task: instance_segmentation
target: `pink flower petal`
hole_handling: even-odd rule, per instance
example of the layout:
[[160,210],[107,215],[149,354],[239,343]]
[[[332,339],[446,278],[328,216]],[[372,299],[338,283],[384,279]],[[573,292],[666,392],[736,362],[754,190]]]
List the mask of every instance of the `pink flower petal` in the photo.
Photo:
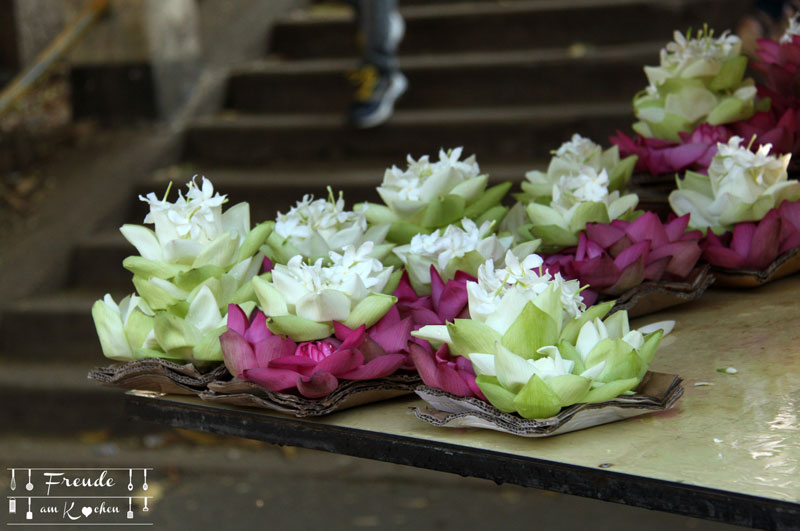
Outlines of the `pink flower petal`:
[[686,214],[675,218],[668,222],[664,227],[668,241],[676,241],[682,238],[688,226],[690,218],[690,214]]
[[574,263],[577,274],[581,284],[588,284],[596,289],[601,289],[613,285],[617,280],[620,274],[620,270],[609,256],[603,256],[595,259]]
[[623,270],[637,260],[641,259],[642,263],[647,263],[651,246],[649,241],[645,240],[635,244],[622,251],[614,260],[615,265],[621,270]]
[[417,308],[410,313],[416,329],[427,325],[444,325],[445,321],[436,313],[432,310],[424,308]]
[[240,378],[243,371],[257,366],[257,362],[256,357],[250,344],[236,330],[230,329],[220,335],[220,341],[224,362],[230,373],[235,376]]
[[444,288],[444,283],[435,267],[432,265],[430,266],[431,286],[431,298],[433,306],[435,309],[439,307],[439,305]]
[[307,372],[313,369],[317,366],[317,362],[307,357],[299,355],[291,355],[272,359],[268,364],[268,368],[277,369],[286,369],[301,373]]
[[438,374],[436,369],[437,365],[434,358],[434,354],[414,343],[409,344],[409,354],[417,371],[425,384],[430,387],[437,388],[441,388],[438,377]]
[[322,398],[328,395],[338,387],[338,379],[333,375],[324,371],[319,371],[314,373],[311,377],[299,377],[296,384],[297,388],[301,395],[308,398]]
[[393,295],[398,298],[398,302],[408,302],[417,300],[419,297],[413,289],[410,283],[407,272],[403,272],[400,282],[394,292]]
[[604,290],[604,293],[617,296],[632,288],[641,284],[644,278],[644,259],[640,256],[632,263],[623,269],[616,283],[612,286]]
[[242,379],[258,384],[272,391],[277,392],[296,387],[298,379],[301,376],[295,371],[284,369],[262,368],[247,369],[243,372]]
[[368,336],[367,336],[358,349],[362,354],[364,358],[364,362],[367,363],[376,358],[387,354],[386,350],[380,345]]
[[370,330],[370,338],[379,344],[386,352],[394,353],[407,350],[411,337],[410,333],[413,327],[413,323],[411,318],[406,318],[392,326],[384,328],[383,330]]
[[650,257],[650,261],[658,260],[666,257],[670,257],[665,272],[676,277],[681,279],[687,277],[695,267],[702,254],[702,251],[697,241],[691,240],[681,240],[664,245],[651,251]]
[[608,224],[600,223],[588,223],[586,227],[586,234],[590,240],[596,242],[604,248],[609,248],[620,239],[625,236],[625,230]]
[[730,248],[740,256],[746,258],[750,254],[750,250],[756,229],[756,225],[753,223],[739,223],[734,229]]
[[364,357],[362,353],[357,350],[348,349],[346,350],[338,350],[318,363],[314,372],[319,371],[329,372],[332,374],[337,375],[351,371],[364,364]]
[[253,346],[258,367],[268,367],[270,362],[277,359],[286,357],[293,356],[296,350],[297,346],[293,340],[272,335],[256,343]]
[[451,280],[445,284],[438,302],[434,297],[434,302],[437,312],[442,319],[446,321],[451,321],[457,317],[468,303],[468,296],[466,288],[466,282],[457,280]]
[[272,261],[267,257],[264,257],[262,264],[262,273],[266,273],[270,272],[274,269],[274,265]]
[[339,374],[339,378],[350,380],[365,380],[381,378],[391,375],[395,372],[406,362],[407,358],[406,354],[389,354],[375,358],[368,363],[360,366],[348,372]]
[[711,246],[707,246],[703,251],[703,258],[711,264],[715,266],[730,269],[740,269],[744,267],[745,261],[746,259],[738,254],[734,251],[721,245],[717,246],[713,245]]
[[441,385],[441,389],[457,396],[472,396],[472,392],[469,385],[461,377],[458,371],[446,364],[439,364],[437,367],[437,379]]
[[749,255],[747,257],[749,266],[754,269],[761,270],[765,269],[777,258],[780,243],[779,238],[781,222],[777,216],[767,216],[759,222],[754,233]]
[[644,274],[644,280],[657,281],[661,280],[670,261],[670,257],[667,256],[659,259],[654,259],[651,252],[650,260],[652,261],[645,267]]
[[630,224],[625,231],[634,243],[642,242],[649,240],[653,248],[663,245],[668,242],[668,236],[660,220],[657,215],[651,212],[646,212]]
[[227,324],[227,328],[235,331],[244,336],[246,332],[249,322],[247,317],[243,310],[238,305],[232,304],[228,304]]
[[342,350],[355,349],[359,347],[363,341],[366,334],[366,329],[365,325],[361,325],[360,327],[352,331],[343,341],[339,348]]
[[252,320],[245,334],[245,338],[251,343],[256,343],[265,339],[268,337],[275,337],[266,325],[266,318],[263,312],[256,310],[253,315]]

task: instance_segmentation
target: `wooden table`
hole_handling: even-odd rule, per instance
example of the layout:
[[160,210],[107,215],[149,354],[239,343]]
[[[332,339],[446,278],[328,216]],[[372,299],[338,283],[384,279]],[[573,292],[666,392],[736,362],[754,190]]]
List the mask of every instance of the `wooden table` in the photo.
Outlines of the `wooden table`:
[[[653,370],[682,375],[687,392],[673,410],[545,439],[527,439],[490,431],[437,428],[419,421],[407,409],[423,403],[411,396],[339,412],[322,418],[300,419],[262,410],[211,404],[192,397],[162,396],[131,391],[126,399],[130,414],[136,419],[391,462],[521,485],[746,526],[768,529],[800,529],[800,286],[800,275],[749,291],[710,290],[700,301],[637,320],[634,325],[670,318],[678,321],[674,333],[665,338],[652,366]],[[735,375],[718,371],[735,367]]]

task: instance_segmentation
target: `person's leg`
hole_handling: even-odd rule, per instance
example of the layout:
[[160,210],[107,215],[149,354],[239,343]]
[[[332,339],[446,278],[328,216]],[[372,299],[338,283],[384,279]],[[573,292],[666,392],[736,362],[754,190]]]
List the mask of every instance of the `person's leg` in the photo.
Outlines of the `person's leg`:
[[398,69],[396,55],[398,45],[403,32],[402,27],[403,21],[397,10],[397,0],[360,0],[358,3],[357,16],[361,31],[364,37],[364,53],[363,58],[365,63],[374,65],[383,73],[393,72]]
[[348,118],[351,125],[361,128],[373,127],[387,120],[392,114],[395,102],[406,90],[407,80],[399,70],[396,56],[397,48],[404,31],[404,21],[397,11],[397,0],[359,0],[355,3],[356,14],[363,50],[362,67],[351,76],[357,87],[353,102],[350,108]]

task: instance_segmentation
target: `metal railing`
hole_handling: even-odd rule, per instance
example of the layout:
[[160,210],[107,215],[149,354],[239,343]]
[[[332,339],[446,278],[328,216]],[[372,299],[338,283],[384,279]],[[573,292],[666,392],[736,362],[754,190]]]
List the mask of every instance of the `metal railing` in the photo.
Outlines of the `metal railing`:
[[59,34],[38,56],[32,65],[16,76],[0,93],[0,117],[13,107],[16,102],[26,94],[28,90],[50,70],[54,64],[58,62],[83,35],[90,26],[101,17],[108,6],[108,0],[92,0],[86,6]]

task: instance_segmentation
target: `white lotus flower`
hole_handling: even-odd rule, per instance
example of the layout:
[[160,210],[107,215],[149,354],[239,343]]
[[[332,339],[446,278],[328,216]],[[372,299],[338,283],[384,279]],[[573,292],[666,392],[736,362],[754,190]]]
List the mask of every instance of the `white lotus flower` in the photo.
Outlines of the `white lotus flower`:
[[337,199],[329,186],[329,198],[314,200],[313,195],[307,195],[285,214],[279,213],[276,220],[274,232],[268,243],[280,263],[287,260],[280,260],[298,254],[313,260],[320,257],[327,257],[330,251],[339,251],[348,246],[358,247],[367,240],[377,245],[382,244],[389,229],[389,224],[375,225],[369,229],[363,207],[352,211],[346,211],[342,192]]
[[760,220],[769,210],[778,206],[784,200],[795,200],[800,198],[800,183],[788,179],[787,168],[792,154],[770,155],[771,144],[762,145],[755,153],[743,145],[741,137],[732,137],[727,144],[717,143],[718,150],[709,167],[707,176],[688,171],[683,180],[678,180],[678,189],[670,194],[669,201],[674,212],[678,215],[691,214],[690,226],[694,228],[729,228],[739,222]]
[[674,31],[674,41],[667,44],[660,52],[660,67],[645,67],[645,72],[651,85],[657,85],[670,77],[683,77],[714,76],[718,74],[724,62],[729,59],[736,57],[741,54],[741,39],[725,30],[719,37],[714,38],[713,32],[700,32],[696,38],[688,37],[678,31]]
[[[404,171],[394,165],[385,171],[382,184],[376,189],[386,205],[403,218],[411,217],[423,210],[429,202],[440,196],[456,191],[463,192],[463,197],[468,201],[481,192],[485,186],[485,179],[479,179],[480,170],[474,154],[460,162],[463,148],[459,147],[448,151],[440,150],[439,161],[431,163],[427,154],[415,161],[409,154],[407,158],[408,166]],[[465,185],[465,183],[475,184],[476,186]]]
[[499,237],[492,232],[494,222],[486,221],[480,227],[467,217],[461,220],[461,226],[451,225],[443,230],[437,229],[431,234],[418,234],[412,238],[411,243],[395,248],[394,252],[405,265],[413,284],[430,285],[430,267],[434,265],[444,280],[450,280],[458,269],[474,275],[478,266],[489,259],[499,264],[512,242],[511,236]]
[[134,294],[124,297],[118,305],[108,293],[104,298],[95,302],[92,309],[92,315],[97,331],[103,353],[107,358],[119,361],[127,361],[135,359],[137,351],[148,346],[148,340],[153,336],[153,313],[142,299]]
[[356,249],[352,246],[347,246],[342,254],[330,252],[330,265],[323,265],[322,258],[311,264],[306,264],[302,256],[293,257],[286,265],[277,264],[273,270],[271,282],[261,277],[255,277],[252,282],[262,310],[276,325],[275,332],[286,334],[298,339],[304,337],[318,335],[310,339],[320,339],[330,335],[332,321],[342,322],[351,327],[375,324],[395,302],[394,297],[382,294],[392,274],[393,268],[384,266],[379,260],[370,257],[373,247],[372,242],[366,242]]
[[468,282],[467,286],[470,315],[472,319],[484,322],[503,335],[528,302],[534,301],[551,286],[559,293],[561,307],[559,326],[565,321],[577,317],[585,308],[580,291],[580,283],[576,280],[565,281],[558,272],[554,277],[541,269],[543,262],[542,258],[534,253],[521,261],[510,251],[505,254],[505,269],[495,269],[493,261],[488,261],[478,269],[478,282]]
[[529,218],[533,225],[531,229],[532,234],[542,239],[545,248],[555,250],[577,244],[579,232],[585,229],[587,222],[608,223],[613,220],[621,218],[631,212],[638,203],[638,196],[634,194],[621,195],[619,191],[609,192],[609,179],[605,168],[598,173],[592,166],[583,166],[577,174],[564,175],[552,185],[551,200],[549,205],[534,202],[529,204],[526,209]]

